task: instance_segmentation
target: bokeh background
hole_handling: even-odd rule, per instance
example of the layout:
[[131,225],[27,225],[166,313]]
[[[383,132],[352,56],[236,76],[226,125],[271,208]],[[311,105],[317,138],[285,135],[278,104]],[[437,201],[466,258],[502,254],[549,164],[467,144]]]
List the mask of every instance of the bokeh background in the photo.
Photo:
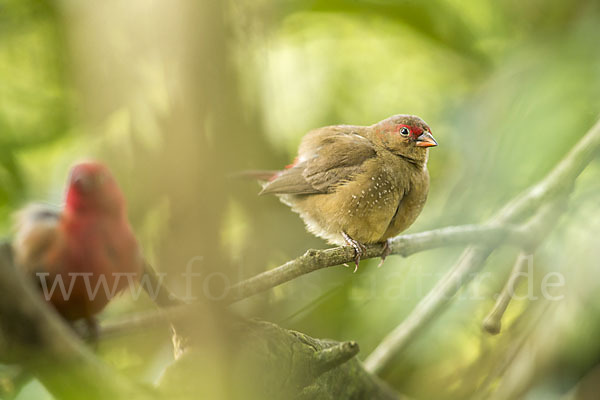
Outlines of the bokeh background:
[[[306,232],[300,219],[275,198],[257,197],[258,184],[235,176],[240,170],[281,168],[292,160],[302,135],[312,128],[333,124],[369,125],[396,113],[417,114],[427,121],[440,145],[431,151],[429,166],[432,180],[429,202],[410,232],[483,221],[511,198],[546,174],[600,116],[600,3],[595,0],[468,1],[448,0],[324,0],[154,1],[140,0],[74,1],[0,0],[0,231],[10,237],[11,213],[32,199],[60,205],[68,169],[76,161],[93,157],[109,164],[126,193],[131,221],[148,257],[167,276],[170,287],[180,295],[186,292],[181,275],[190,261],[205,277],[216,270],[233,282],[281,264],[311,248],[327,248],[325,243]],[[518,291],[539,294],[541,280],[548,272],[561,272],[566,284],[552,292],[562,300],[523,300],[512,302],[499,337],[482,333],[481,324],[508,275],[517,250],[501,249],[437,320],[381,376],[402,393],[422,399],[451,399],[523,396],[530,399],[594,398],[600,385],[600,304],[600,247],[600,164],[595,160],[580,177],[565,217],[534,257],[534,274]],[[363,262],[357,275],[342,267],[309,274],[235,306],[240,315],[265,319],[316,337],[359,341],[363,359],[411,310],[459,256],[461,249],[438,249],[406,258],[391,257],[377,270],[377,260]],[[100,356],[125,373],[152,383],[171,360],[169,334],[161,331],[145,340],[128,336],[100,345]],[[148,299],[135,302],[124,295],[100,316],[104,320],[151,307]],[[19,400],[52,398],[36,381],[26,386]],[[227,282],[199,280],[193,282],[218,296]]]

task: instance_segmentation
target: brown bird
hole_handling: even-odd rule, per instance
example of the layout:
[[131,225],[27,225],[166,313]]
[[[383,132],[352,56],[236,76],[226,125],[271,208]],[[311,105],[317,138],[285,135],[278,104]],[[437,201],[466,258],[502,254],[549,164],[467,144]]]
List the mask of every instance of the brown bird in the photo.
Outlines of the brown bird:
[[309,231],[333,244],[348,244],[355,249],[355,272],[365,248],[364,244],[385,242],[382,262],[389,253],[388,239],[407,229],[416,220],[424,205],[429,191],[429,176],[426,166],[428,158],[428,147],[437,146],[429,127],[420,117],[408,115],[395,115],[370,126],[337,125],[325,127],[310,131],[303,137],[296,160],[283,170],[261,175],[267,180],[260,194],[274,194],[301,216]]

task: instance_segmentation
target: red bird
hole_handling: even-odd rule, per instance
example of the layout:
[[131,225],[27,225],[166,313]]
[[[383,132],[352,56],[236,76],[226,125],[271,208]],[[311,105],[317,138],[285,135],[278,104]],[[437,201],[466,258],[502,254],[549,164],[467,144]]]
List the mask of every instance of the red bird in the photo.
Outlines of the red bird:
[[95,162],[75,164],[70,173],[64,209],[60,212],[43,205],[29,205],[17,214],[16,234],[13,246],[16,264],[27,273],[37,276],[46,300],[67,320],[85,319],[93,323],[93,316],[101,311],[115,295],[121,292],[133,283],[138,281],[143,269],[143,262],[138,245],[127,218],[124,198],[117,183],[106,166]]

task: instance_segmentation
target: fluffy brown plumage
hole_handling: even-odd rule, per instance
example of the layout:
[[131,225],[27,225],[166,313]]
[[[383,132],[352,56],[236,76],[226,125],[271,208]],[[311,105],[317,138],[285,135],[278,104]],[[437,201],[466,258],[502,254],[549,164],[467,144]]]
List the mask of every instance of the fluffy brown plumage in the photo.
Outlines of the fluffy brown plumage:
[[308,132],[302,140],[296,160],[284,170],[273,173],[263,187],[261,194],[275,194],[303,218],[309,231],[333,244],[349,244],[355,248],[357,266],[365,244],[383,242],[408,228],[420,213],[426,200],[429,188],[429,176],[426,166],[429,147],[437,145],[427,124],[419,117],[407,115],[396,115],[370,126],[358,126],[342,125],[324,127]]

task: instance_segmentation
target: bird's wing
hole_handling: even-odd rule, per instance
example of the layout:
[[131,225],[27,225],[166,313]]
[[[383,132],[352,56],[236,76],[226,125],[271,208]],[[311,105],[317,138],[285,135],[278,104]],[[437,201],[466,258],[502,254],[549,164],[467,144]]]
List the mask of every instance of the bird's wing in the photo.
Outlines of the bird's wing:
[[275,175],[271,180],[263,185],[263,188],[260,194],[310,194],[321,193],[320,190],[312,186],[308,180],[304,177],[303,173],[307,163],[300,163]]
[[35,272],[43,268],[44,261],[43,257],[48,253],[48,249],[59,240],[59,224],[61,216],[59,211],[48,206],[39,204],[31,204],[15,214],[15,236],[12,245],[16,263],[22,268],[30,272]]
[[353,127],[332,127],[319,129],[308,133],[301,144],[298,159],[291,167],[281,172],[263,187],[261,194],[309,194],[328,193],[334,191],[337,186],[349,180],[352,176],[361,171],[363,163],[377,154],[373,146],[369,140],[355,133]]

